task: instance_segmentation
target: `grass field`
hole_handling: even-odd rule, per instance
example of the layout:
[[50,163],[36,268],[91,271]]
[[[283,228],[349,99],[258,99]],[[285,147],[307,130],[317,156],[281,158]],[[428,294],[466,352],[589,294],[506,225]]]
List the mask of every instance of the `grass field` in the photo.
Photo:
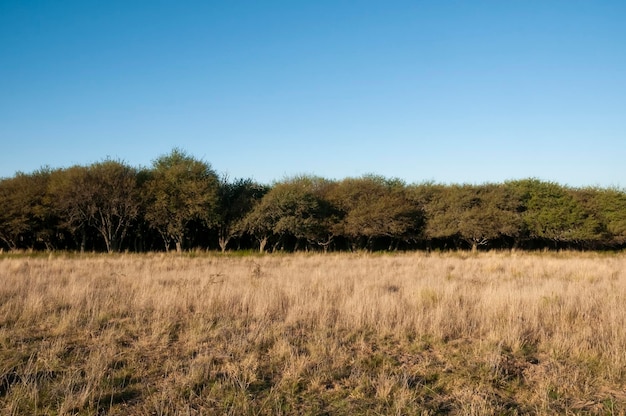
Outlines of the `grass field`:
[[360,414],[383,415],[585,414],[622,415],[626,412],[626,254],[568,253],[510,253],[309,254],[246,256],[206,254],[86,255],[54,254],[45,256],[4,254],[0,256],[0,415],[203,415]]

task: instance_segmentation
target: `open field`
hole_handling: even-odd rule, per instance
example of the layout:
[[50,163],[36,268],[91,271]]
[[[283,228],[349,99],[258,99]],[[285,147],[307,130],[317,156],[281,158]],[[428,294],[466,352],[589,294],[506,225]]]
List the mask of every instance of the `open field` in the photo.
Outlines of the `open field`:
[[140,415],[421,414],[541,414],[589,414],[618,415],[626,412],[626,254],[566,253],[512,253],[271,255],[242,257],[207,254],[83,255],[17,256],[5,253],[0,259],[0,413],[8,415]]

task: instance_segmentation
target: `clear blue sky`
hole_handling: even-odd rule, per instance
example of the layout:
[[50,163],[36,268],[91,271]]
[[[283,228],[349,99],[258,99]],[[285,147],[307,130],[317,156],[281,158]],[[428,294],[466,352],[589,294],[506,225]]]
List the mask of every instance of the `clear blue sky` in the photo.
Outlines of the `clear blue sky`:
[[160,155],[178,146],[232,178],[249,177],[267,183],[300,173],[336,178],[375,173],[412,182],[479,183],[533,177],[574,186],[598,185],[626,187],[626,1],[577,0],[417,1],[166,1],[154,0],[62,1],[0,0],[0,177],[12,176],[17,170],[31,172],[43,166],[86,165],[112,156],[135,166],[147,166]]

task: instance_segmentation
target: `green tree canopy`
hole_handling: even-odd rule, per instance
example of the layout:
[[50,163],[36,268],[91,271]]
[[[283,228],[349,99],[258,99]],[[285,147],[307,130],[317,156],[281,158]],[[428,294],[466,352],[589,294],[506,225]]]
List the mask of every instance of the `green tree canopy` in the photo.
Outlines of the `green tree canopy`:
[[602,239],[602,226],[599,220],[584,209],[583,205],[576,200],[571,191],[559,184],[532,179],[508,182],[507,185],[517,192],[521,201],[524,226],[529,238],[551,240],[556,243],[576,243],[594,241]]
[[84,252],[87,238],[88,227],[92,225],[96,212],[96,208],[94,202],[94,194],[95,190],[91,183],[88,167],[78,166],[74,166],[69,168],[56,170],[52,174],[49,187],[49,193],[51,200],[52,207],[61,220],[60,225],[71,233],[75,237],[80,238],[80,251]]
[[146,208],[145,216],[150,225],[159,232],[165,245],[166,250],[169,250],[171,242],[175,243],[177,251],[181,251],[187,231],[187,226],[193,221],[199,221],[208,227],[215,225],[218,221],[218,198],[219,180],[217,175],[208,163],[196,159],[179,149],[173,149],[170,153],[157,158],[153,163],[152,169],[148,174],[148,178],[144,186],[144,197]]
[[626,192],[613,188],[600,191],[597,197],[600,212],[605,222],[607,231],[608,231],[613,244],[622,245],[626,244]]
[[219,189],[218,230],[218,243],[223,253],[225,251],[229,242],[232,238],[241,234],[244,230],[243,220],[247,214],[251,212],[255,205],[268,192],[269,187],[262,185],[256,183],[250,179],[240,179],[230,182],[225,176],[220,182]]
[[322,192],[328,184],[326,180],[316,177],[300,176],[275,184],[272,188],[254,208],[245,219],[245,226],[248,232],[256,237],[259,242],[261,252],[271,236],[276,236],[276,244],[282,241],[289,236],[296,238],[296,248],[300,239],[310,243],[325,245],[332,237],[332,232],[328,227],[327,219],[329,218],[331,207],[322,197]]
[[597,188],[585,188],[583,189],[575,189],[570,191],[575,200],[582,206],[586,213],[588,222],[594,221],[595,226],[594,230],[599,232],[592,234],[594,242],[598,241],[596,237],[603,233],[602,240],[606,244],[618,246],[626,243],[626,193],[618,189],[614,188],[603,189]]
[[341,212],[341,219],[335,227],[335,233],[348,238],[353,248],[362,247],[371,248],[373,243],[376,238],[386,237],[396,241],[408,241],[418,237],[421,233],[424,220],[422,209],[411,199],[404,182],[395,179],[389,180],[379,176],[367,175],[360,178],[348,178],[338,182],[328,194],[329,202]]
[[450,239],[458,239],[464,242],[474,250],[480,245],[488,245],[491,241],[505,237],[517,238],[521,232],[522,222],[519,212],[519,201],[511,190],[504,186],[495,184],[483,185],[425,185],[422,189],[424,204],[427,215],[426,233],[429,238]]
[[0,238],[11,250],[23,246],[34,247],[38,242],[43,243],[48,248],[52,247],[53,228],[54,224],[47,194],[48,183],[50,179],[50,169],[44,168],[29,174],[19,172],[13,177],[0,180]]
[[55,212],[62,220],[63,226],[74,234],[80,233],[82,237],[81,242],[81,250],[85,249],[85,238],[88,226],[94,228],[103,240],[108,252],[119,251],[131,225],[138,217],[140,204],[136,169],[120,161],[108,159],[101,162],[95,163],[87,167],[76,166],[63,170],[55,171],[51,178],[49,192]]
[[176,148],[154,160],[150,167],[138,169],[111,159],[89,165],[52,170],[44,168],[32,173],[16,173],[13,177],[0,179],[0,250],[79,248],[83,252],[88,244],[95,250],[117,251],[125,248],[140,251],[163,245],[168,251],[173,244],[178,252],[190,244],[210,248],[217,243],[223,252],[229,247],[250,248],[257,242],[262,252],[270,242],[271,249],[385,249],[433,247],[438,248],[538,248],[623,249],[626,245],[626,190],[616,188],[574,188],[532,178],[495,184],[465,185],[426,183],[407,185],[401,180],[372,175],[335,181],[306,175],[287,178],[270,186],[260,185],[249,179],[230,181],[224,176],[221,181],[210,165]]

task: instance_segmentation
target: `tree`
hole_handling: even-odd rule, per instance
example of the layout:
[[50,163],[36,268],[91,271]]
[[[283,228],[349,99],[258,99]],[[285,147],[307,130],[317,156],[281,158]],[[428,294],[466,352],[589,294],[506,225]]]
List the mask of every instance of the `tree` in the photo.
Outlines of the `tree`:
[[91,197],[91,204],[88,209],[91,216],[90,221],[103,238],[108,252],[119,251],[131,224],[137,218],[139,211],[139,189],[137,185],[137,170],[120,161],[112,160],[105,161],[93,164],[88,168],[87,185],[92,190]]
[[424,205],[427,212],[427,234],[430,238],[455,239],[468,245],[475,252],[479,246],[486,246],[495,240],[507,237],[515,239],[519,234],[522,227],[522,222],[518,210],[519,203],[514,193],[502,185],[492,184],[482,185],[457,185],[432,187],[429,201]]
[[570,190],[556,183],[540,181],[536,179],[528,179],[524,180],[509,182],[508,185],[517,191],[520,197],[522,206],[522,219],[529,238],[550,240],[557,245],[561,243],[570,244],[579,244],[583,242],[596,241],[602,238],[601,224],[598,219],[586,212],[584,208],[573,196]]
[[18,173],[16,177],[3,179],[0,182],[0,239],[7,245],[10,250],[16,250],[23,236],[27,231],[29,227],[27,215],[23,212],[20,191],[19,181],[18,177],[22,173]]
[[298,249],[299,241],[303,240],[308,244],[318,244],[322,241],[329,241],[331,232],[325,226],[325,220],[329,210],[328,204],[320,198],[320,193],[326,181],[318,177],[300,176],[275,184],[263,198],[244,219],[244,228],[259,241],[260,252],[263,252],[268,241],[272,236],[276,236],[276,244],[284,242],[287,237],[292,237],[296,240],[294,249]]
[[598,196],[598,200],[600,205],[600,209],[603,214],[607,230],[610,234],[613,243],[622,246],[626,243],[626,191],[613,188],[602,190]]
[[302,240],[308,245],[320,246],[326,249],[333,239],[333,231],[332,227],[335,211],[333,206],[324,198],[328,188],[332,183],[322,178],[311,176],[298,176],[278,184],[272,189],[274,202],[279,211],[278,220],[274,227],[274,233],[280,236],[291,235],[296,239],[296,250]]
[[423,206],[425,217],[425,225],[424,229],[425,237],[432,243],[433,239],[444,240],[453,240],[458,236],[459,232],[458,224],[453,218],[451,208],[455,205],[454,198],[454,193],[451,187],[440,184],[426,183],[413,188],[413,199]]
[[422,209],[411,200],[404,183],[399,180],[388,180],[382,177],[370,175],[359,178],[348,178],[338,183],[329,193],[329,200],[341,213],[341,219],[335,227],[336,233],[344,236],[350,241],[353,248],[364,247],[372,249],[374,240],[383,237],[389,238],[392,242],[407,241],[415,238],[421,233],[424,219]]
[[86,244],[88,229],[92,224],[96,214],[96,207],[94,203],[95,198],[94,194],[95,190],[91,184],[92,180],[90,177],[88,168],[81,166],[74,166],[67,169],[60,169],[53,172],[51,178],[49,188],[49,194],[53,209],[61,220],[60,226],[66,229],[75,237],[80,238],[80,251],[84,252]]
[[270,197],[266,195],[261,200],[256,202],[252,210],[242,219],[241,224],[242,230],[251,235],[259,242],[259,252],[261,253],[265,252],[265,248],[274,231],[275,222],[277,221],[277,216],[275,208]]
[[583,208],[587,216],[597,223],[597,230],[601,230],[602,240],[598,242],[607,247],[618,247],[626,243],[626,192],[616,188],[601,189],[599,188],[587,188],[583,189],[575,189],[570,191],[573,197]]
[[238,179],[233,182],[229,182],[227,178],[223,177],[220,182],[219,186],[218,235],[218,242],[222,252],[225,252],[228,244],[232,238],[240,234],[243,230],[242,222],[244,218],[253,208],[256,202],[260,200],[268,191],[268,187],[254,182],[250,179]]
[[344,214],[338,207],[331,202],[331,197],[334,190],[338,184],[336,181],[332,181],[321,178],[312,177],[309,181],[309,192],[311,192],[317,201],[317,207],[315,211],[316,219],[316,223],[314,227],[310,228],[310,231],[305,237],[310,244],[320,247],[326,252],[334,241],[339,229],[339,225],[343,218]]
[[18,172],[14,177],[0,180],[0,239],[11,249],[26,247],[32,248],[36,245],[44,244],[47,249],[52,249],[54,233],[54,219],[48,203],[47,190],[50,177],[50,169],[44,168],[29,174]]
[[52,207],[61,220],[60,225],[80,240],[80,250],[84,252],[89,229],[94,229],[100,235],[108,252],[120,251],[129,229],[138,216],[140,204],[137,170],[121,161],[108,159],[88,166],[75,166],[62,170],[57,170],[52,173],[48,192]]
[[188,225],[194,221],[198,221],[207,227],[215,225],[218,221],[217,211],[219,182],[218,177],[209,164],[196,159],[179,149],[173,149],[169,154],[161,156],[155,160],[144,187],[144,197],[146,208],[146,219],[152,228],[156,229],[162,237],[166,250],[169,250],[171,242],[175,243],[177,252],[182,251],[182,246],[188,230]]

